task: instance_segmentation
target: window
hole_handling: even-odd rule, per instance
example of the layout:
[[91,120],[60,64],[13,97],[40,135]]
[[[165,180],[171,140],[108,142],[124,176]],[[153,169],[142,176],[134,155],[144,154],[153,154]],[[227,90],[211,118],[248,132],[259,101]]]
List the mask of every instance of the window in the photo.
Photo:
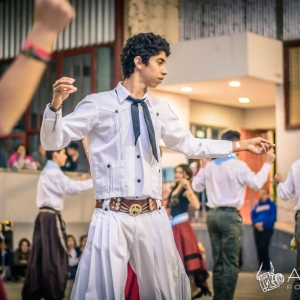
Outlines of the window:
[[[48,103],[50,103],[53,95],[52,86],[57,79],[65,76],[75,78],[74,84],[78,89],[76,93],[70,95],[68,99],[64,102],[62,110],[64,115],[71,113],[79,102],[88,94],[113,89],[114,71],[114,66],[113,49],[112,45],[104,45],[106,46],[84,48],[64,51],[55,53],[52,60],[47,69],[35,94],[28,108],[15,126],[11,134],[4,138],[0,138],[0,167],[6,167],[8,157],[13,151],[15,146],[21,142],[26,144],[30,154],[38,148],[40,128],[42,123],[44,109]],[[4,73],[11,61],[0,63],[0,76]]]
[[223,130],[223,128],[212,127],[208,126],[204,126],[195,124],[191,124],[190,128],[193,135],[194,136],[198,138],[218,139],[222,138],[221,137],[221,134]]

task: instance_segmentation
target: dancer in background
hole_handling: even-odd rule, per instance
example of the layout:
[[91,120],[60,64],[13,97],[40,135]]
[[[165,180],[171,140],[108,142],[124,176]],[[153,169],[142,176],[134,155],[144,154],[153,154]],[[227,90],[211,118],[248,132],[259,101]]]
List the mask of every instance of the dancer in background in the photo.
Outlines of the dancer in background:
[[22,293],[23,300],[43,299],[60,300],[64,298],[64,293],[68,277],[68,259],[67,238],[65,228],[65,224],[61,216],[64,205],[63,199],[64,195],[74,195],[89,189],[93,188],[92,179],[87,179],[89,174],[83,174],[82,180],[72,180],[63,173],[60,168],[65,164],[67,157],[64,149],[56,151],[47,151],[47,155],[48,161],[39,178],[37,190],[37,197],[36,201],[39,209],[39,213],[35,221],[32,249],[28,265],[28,269]]
[[[241,161],[233,154],[224,158],[217,158],[212,161],[203,158],[203,167],[194,178],[192,185],[195,191],[200,192],[206,189],[208,200],[207,204],[210,208],[207,219],[207,225],[211,243],[214,263],[213,272],[213,278],[214,300],[233,300],[239,269],[239,257],[241,246],[242,224],[242,218],[237,211],[243,206],[246,185],[255,190],[260,189],[266,182],[272,165],[275,159],[274,151],[268,151],[266,157],[266,161],[257,173],[252,172],[245,162]],[[237,145],[240,145],[240,134],[236,131],[227,131],[222,135],[222,139],[231,141]]]
[[203,295],[211,295],[206,281],[209,275],[208,273],[200,251],[198,246],[198,242],[194,231],[189,221],[188,208],[189,205],[196,209],[200,208],[199,200],[191,186],[191,181],[194,174],[188,165],[178,165],[175,169],[174,179],[175,177],[175,185],[173,188],[169,197],[169,205],[171,209],[170,214],[171,223],[175,242],[180,256],[191,284],[191,293],[192,299],[200,298]]
[[[277,193],[280,198],[284,200],[287,200],[295,197],[296,199],[294,208],[295,212],[295,233],[297,256],[297,273],[300,274],[300,179],[300,158],[293,163],[287,177],[285,181],[281,173],[277,173],[274,178],[278,184],[277,189]],[[294,280],[291,296],[291,300],[300,300],[300,292],[297,288],[300,284],[299,278]]]

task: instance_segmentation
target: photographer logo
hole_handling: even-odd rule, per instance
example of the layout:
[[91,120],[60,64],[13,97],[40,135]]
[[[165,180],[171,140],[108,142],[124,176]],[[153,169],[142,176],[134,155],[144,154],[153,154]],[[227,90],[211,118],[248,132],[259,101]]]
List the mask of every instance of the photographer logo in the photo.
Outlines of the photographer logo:
[[272,262],[270,262],[271,270],[270,272],[266,272],[262,274],[259,275],[260,271],[261,273],[262,263],[259,270],[257,273],[256,278],[259,282],[263,292],[267,292],[279,287],[279,286],[283,284],[285,280],[283,275],[280,273],[275,274],[274,271],[274,266],[273,268]]

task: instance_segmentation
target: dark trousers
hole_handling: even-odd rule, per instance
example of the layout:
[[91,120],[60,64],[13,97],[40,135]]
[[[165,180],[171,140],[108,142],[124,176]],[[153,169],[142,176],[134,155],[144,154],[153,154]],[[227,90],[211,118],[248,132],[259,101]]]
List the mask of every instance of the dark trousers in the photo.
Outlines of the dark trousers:
[[269,247],[269,246],[273,232],[273,228],[269,229],[270,228],[266,228],[262,231],[258,231],[255,227],[254,230],[254,235],[257,252],[258,259],[259,263],[259,267],[263,264],[261,271],[269,271],[270,269]]
[[225,211],[213,210],[211,209],[208,214],[207,221],[207,225],[211,243],[214,263],[213,272],[213,285],[214,293],[213,300],[233,300],[239,269],[239,257],[241,246],[242,225],[242,221],[237,211]]
[[26,272],[28,267],[28,265],[21,265],[19,266],[16,265],[12,266],[12,275],[13,279],[17,280],[21,277],[25,277]]
[[68,277],[68,255],[66,249],[61,245],[65,246],[66,240],[65,227],[60,215],[61,214],[48,212],[40,212],[36,219],[34,229],[32,249],[30,255],[26,277],[22,292],[22,300],[39,300],[43,298],[47,300],[59,300],[63,299]]
[[[295,218],[296,220],[295,231],[295,235],[297,243],[297,273],[300,274],[300,214],[298,213],[297,213]],[[300,280],[299,279],[295,279],[292,290],[291,297],[292,300],[300,300],[300,292],[299,288],[300,284]],[[297,276],[294,272],[294,275],[292,276]]]

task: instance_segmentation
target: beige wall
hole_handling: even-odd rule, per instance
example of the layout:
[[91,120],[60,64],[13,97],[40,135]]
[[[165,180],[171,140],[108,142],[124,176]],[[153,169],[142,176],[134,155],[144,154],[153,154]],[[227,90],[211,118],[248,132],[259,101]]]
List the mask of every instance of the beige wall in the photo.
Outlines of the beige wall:
[[275,129],[276,125],[275,114],[275,106],[271,107],[267,107],[255,108],[244,109],[243,112],[243,116],[242,127],[248,129],[260,129],[264,130],[266,129],[270,130],[271,129]]
[[255,129],[275,129],[275,107],[270,107],[254,108],[244,109],[214,104],[194,100],[190,100],[190,123],[209,126],[218,127],[226,129],[238,130],[239,128],[250,129],[254,130]]
[[[290,169],[291,164],[296,160],[300,158],[300,146],[299,148],[300,140],[300,130],[285,130],[284,105],[283,85],[278,85],[277,89],[276,110],[276,152],[277,156],[276,163],[277,172],[283,173],[285,179]],[[294,213],[293,208],[295,204],[295,199],[284,201],[278,197],[278,221],[294,222]]]
[[[39,171],[23,171],[16,172],[4,171],[0,171],[0,180],[1,184],[0,195],[0,221],[9,220],[13,222],[15,226],[14,235],[14,245],[16,245],[21,238],[25,237],[31,240],[33,231],[34,221],[38,212],[36,205],[36,189],[38,180],[40,173]],[[77,238],[82,235],[87,233],[88,227],[94,208],[94,199],[92,189],[79,195],[69,196],[65,196],[64,209],[62,214],[67,226],[67,233],[72,234]],[[74,174],[71,178],[75,180],[80,178]]]
[[243,111],[242,109],[225,106],[217,105],[204,102],[190,100],[190,123],[196,123],[194,124],[204,125],[223,128],[228,129],[237,130],[241,126],[243,119]]
[[200,82],[248,76],[265,80],[280,84],[283,82],[282,69],[282,42],[259,36],[248,32],[222,36],[186,41],[171,44],[171,55],[168,59],[168,74],[163,81],[162,86]]
[[127,0],[125,4],[125,30],[124,34],[125,40],[134,35],[143,32],[152,32],[164,36],[169,43],[179,42],[179,1],[177,0]]

